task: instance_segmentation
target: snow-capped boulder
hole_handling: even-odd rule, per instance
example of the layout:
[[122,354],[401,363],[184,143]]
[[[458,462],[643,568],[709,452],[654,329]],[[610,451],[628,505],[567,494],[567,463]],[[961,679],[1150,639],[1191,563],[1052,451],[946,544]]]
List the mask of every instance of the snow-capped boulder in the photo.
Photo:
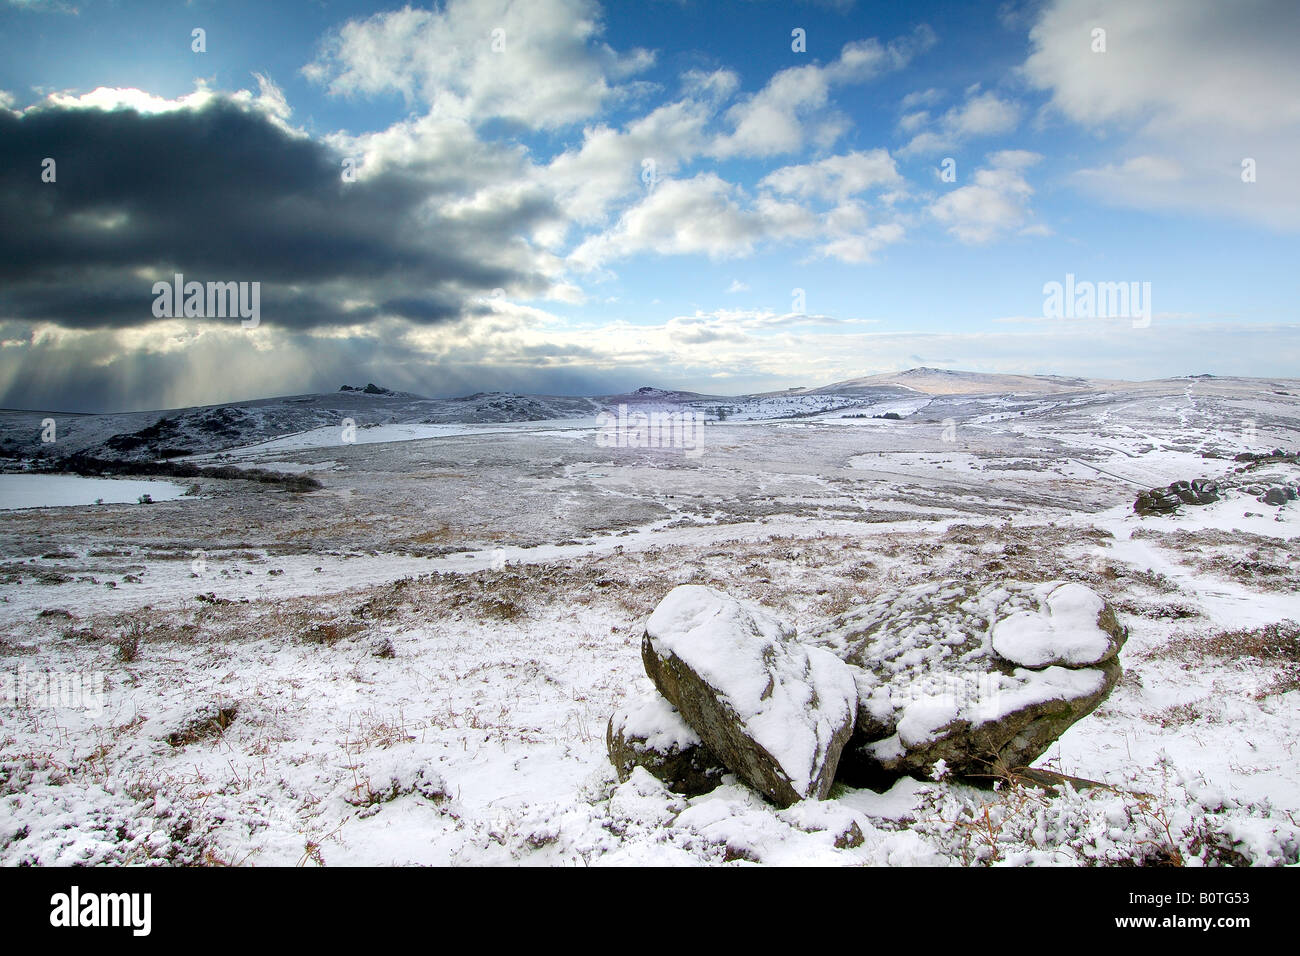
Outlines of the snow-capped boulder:
[[656,691],[649,690],[631,698],[609,720],[606,738],[608,753],[620,782],[627,782],[636,767],[642,767],[676,793],[692,796],[708,792],[716,788],[727,771],[670,703]]
[[741,778],[783,808],[806,798],[824,799],[828,795],[842,751],[853,730],[858,701],[853,671],[829,651],[797,643],[793,629],[761,609],[742,603],[713,588],[683,584],[668,594],[649,618],[641,653],[647,674],[713,754]]
[[1104,600],[1082,585],[1058,582],[1042,584],[1003,583],[976,589],[961,582],[945,581],[914,586],[884,596],[838,617],[826,630],[807,639],[834,652],[853,667],[859,694],[857,729],[843,756],[841,774],[847,782],[878,785],[902,774],[932,775],[938,769],[961,775],[978,775],[1030,765],[1069,727],[1106,698],[1121,676],[1117,655],[1127,635]]
[[1117,655],[1126,635],[1116,620],[1113,612],[1102,598],[1089,588],[1076,583],[1067,583],[1054,588],[1034,609],[1016,611],[996,621],[991,628],[991,645],[995,654],[1005,660],[1028,668],[1041,668],[1054,665],[1073,667],[1097,665]]

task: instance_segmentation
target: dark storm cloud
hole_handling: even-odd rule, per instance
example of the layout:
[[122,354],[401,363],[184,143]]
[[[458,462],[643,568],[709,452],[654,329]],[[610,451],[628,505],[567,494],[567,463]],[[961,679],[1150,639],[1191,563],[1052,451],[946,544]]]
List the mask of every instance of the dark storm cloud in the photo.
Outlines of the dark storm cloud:
[[415,322],[434,323],[456,318],[461,314],[462,308],[459,302],[431,297],[404,297],[385,300],[379,307],[385,313],[395,315]]
[[[426,203],[432,193],[455,193],[456,169],[439,169],[436,185],[416,171],[395,170],[347,184],[341,177],[341,158],[321,144],[286,131],[262,114],[217,98],[203,107],[156,114],[47,106],[18,116],[0,110],[0,269],[0,318],[44,320],[70,327],[111,329],[152,322],[152,281],[170,281],[178,271],[189,281],[261,281],[264,319],[293,329],[356,322],[388,309],[416,323],[436,323],[474,312],[464,301],[500,287],[539,292],[545,281],[527,270],[520,232],[557,213],[549,200],[526,191],[472,215],[440,216]],[[335,302],[346,296],[381,304],[343,312]],[[42,161],[56,160],[56,182],[41,182]]]
[[[301,333],[290,333],[292,341],[284,350],[248,350],[246,337],[235,330],[206,343],[201,361],[187,351],[107,350],[110,332],[92,332],[61,343],[43,340],[30,343],[19,355],[0,347],[0,407],[57,412],[158,410],[201,403],[213,403],[309,392],[336,392],[341,384],[371,383],[428,396],[446,397],[493,390],[562,395],[615,393],[660,380],[663,372],[649,369],[605,370],[548,367],[540,353],[531,364],[451,363],[409,352],[396,335],[312,339]],[[0,341],[25,337],[24,323],[0,323]]]

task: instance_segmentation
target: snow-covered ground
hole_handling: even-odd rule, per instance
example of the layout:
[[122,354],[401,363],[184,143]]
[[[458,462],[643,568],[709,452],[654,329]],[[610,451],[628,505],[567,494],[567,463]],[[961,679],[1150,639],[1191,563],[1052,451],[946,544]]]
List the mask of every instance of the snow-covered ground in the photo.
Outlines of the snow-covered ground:
[[[1086,400],[1066,395],[925,395],[904,420],[839,419],[835,409],[776,424],[741,420],[710,424],[698,458],[673,448],[605,448],[578,422],[385,432],[387,443],[301,440],[240,450],[235,463],[312,473],[324,488],[305,496],[260,483],[200,479],[200,494],[149,506],[112,505],[4,512],[0,534],[0,863],[85,863],[857,864],[1078,863],[1179,859],[1185,863],[1295,863],[1300,849],[1300,662],[1295,625],[1260,631],[1300,616],[1300,504],[1262,505],[1249,488],[1300,480],[1295,462],[1241,465],[1232,454],[1297,446],[1295,383],[1205,383],[1109,386]],[[1076,580],[1108,598],[1129,630],[1124,679],[1100,709],[1068,730],[1038,764],[1107,785],[1056,796],[1014,785],[987,791],[949,780],[904,780],[884,794],[838,786],[828,799],[779,810],[734,781],[703,797],[675,797],[642,772],[619,785],[605,753],[605,723],[619,704],[647,689],[638,649],[649,613],[676,584],[703,584],[765,607],[806,634],[885,590],[948,577],[977,582]],[[1223,499],[1166,517],[1138,518],[1131,510],[1137,488],[1203,476],[1221,480]]]
[[[340,426],[322,427],[247,446],[228,449],[221,454],[223,458],[243,459],[272,453],[277,454],[304,449],[331,448],[346,444],[377,444],[456,436],[482,435],[503,432],[579,429],[584,433],[593,433],[597,422],[593,416],[588,418],[547,420],[543,422],[515,422],[500,424],[446,424],[402,423],[382,425],[355,425],[347,432]],[[216,455],[191,456],[189,460],[202,464],[214,459]]]

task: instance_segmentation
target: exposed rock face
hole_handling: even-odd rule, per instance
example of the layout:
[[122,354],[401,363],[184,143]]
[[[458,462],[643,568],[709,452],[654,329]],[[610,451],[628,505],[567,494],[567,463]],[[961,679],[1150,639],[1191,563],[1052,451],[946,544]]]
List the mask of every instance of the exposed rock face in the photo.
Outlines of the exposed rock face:
[[806,798],[824,799],[830,791],[841,753],[852,732],[858,705],[853,671],[829,651],[796,643],[793,629],[758,608],[740,602],[712,588],[684,584],[668,594],[648,620],[641,655],[648,675],[712,753],[745,781],[783,808]]
[[921,584],[883,597],[839,617],[827,630],[808,639],[828,648],[854,667],[859,691],[858,727],[842,759],[841,775],[846,782],[879,786],[902,774],[929,775],[941,759],[948,771],[961,775],[984,775],[998,768],[1022,768],[1041,755],[1069,726],[1092,711],[1108,695],[1121,676],[1117,655],[1127,635],[1109,605],[1082,585],[1057,582],[1035,585],[1007,583],[976,589],[957,581]]
[[705,747],[700,739],[671,704],[656,692],[651,691],[632,698],[611,717],[607,730],[607,748],[620,782],[626,782],[636,767],[642,767],[673,791],[689,796],[705,793],[715,788],[727,771],[720,761]]

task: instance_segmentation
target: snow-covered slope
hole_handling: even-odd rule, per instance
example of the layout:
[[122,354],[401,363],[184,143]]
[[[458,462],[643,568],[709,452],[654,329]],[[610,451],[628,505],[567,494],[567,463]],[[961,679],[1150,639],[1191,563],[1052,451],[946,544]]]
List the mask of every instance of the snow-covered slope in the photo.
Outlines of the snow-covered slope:
[[[0,410],[0,453],[12,456],[65,456],[78,453],[106,459],[141,460],[202,454],[261,443],[277,438],[324,428],[338,429],[349,421],[358,428],[397,424],[460,424],[548,420],[595,415],[602,406],[591,398],[521,395],[502,392],[479,393],[454,399],[431,399],[400,392],[368,392],[361,387],[330,393],[289,396],[220,405],[151,412],[84,415]],[[41,440],[48,419],[55,421],[54,442]]]
[[995,374],[919,367],[900,372],[887,373],[835,383],[812,391],[840,392],[893,385],[928,394],[939,395],[1012,393],[1050,393],[1089,388],[1091,384],[1087,379],[1045,375]]

